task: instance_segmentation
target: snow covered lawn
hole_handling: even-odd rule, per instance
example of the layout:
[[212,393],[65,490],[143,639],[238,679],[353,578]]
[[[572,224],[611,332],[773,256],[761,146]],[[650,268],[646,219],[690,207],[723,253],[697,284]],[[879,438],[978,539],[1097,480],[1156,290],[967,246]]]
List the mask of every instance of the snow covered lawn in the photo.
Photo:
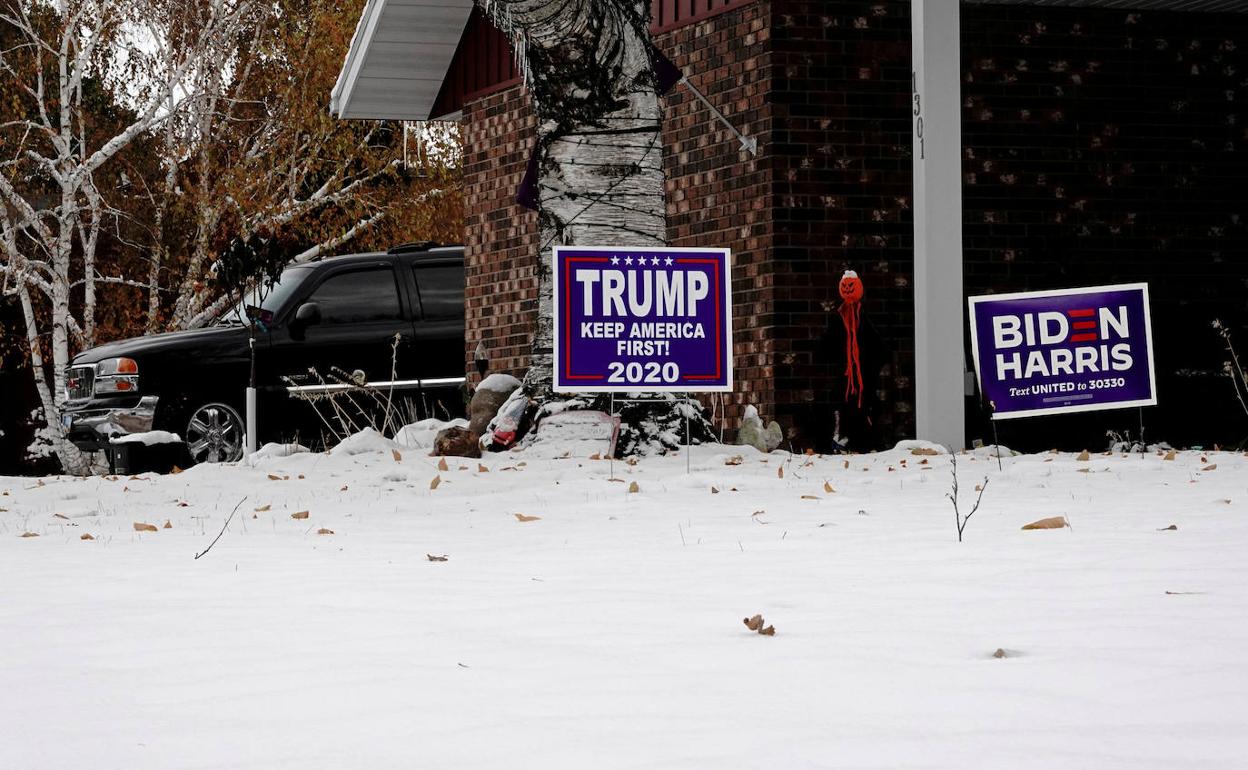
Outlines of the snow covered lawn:
[[[330,454],[268,454],[252,466],[199,467],[171,476],[0,481],[0,768],[805,768],[1243,768],[1248,758],[1248,456],[1223,452],[1133,456],[1045,454],[1006,459],[1003,473],[984,452],[959,458],[964,511],[985,474],[991,482],[959,545],[949,500],[949,458],[897,450],[869,456],[811,458],[732,447],[694,447],[690,475],[683,455],[616,464],[612,481],[608,462],[535,450],[439,464],[421,452],[365,440]],[[1022,532],[1021,525],[1047,516],[1067,516],[1073,528]],[[774,638],[751,633],[741,620],[758,612],[777,629]],[[195,560],[244,496],[233,523],[208,554]]]

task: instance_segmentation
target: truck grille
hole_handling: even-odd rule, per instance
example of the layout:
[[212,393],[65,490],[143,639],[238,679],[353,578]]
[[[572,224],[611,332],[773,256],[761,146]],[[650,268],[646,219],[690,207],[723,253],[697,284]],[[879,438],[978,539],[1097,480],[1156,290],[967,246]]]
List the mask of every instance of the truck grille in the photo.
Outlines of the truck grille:
[[70,368],[66,383],[68,399],[72,401],[92,398],[95,373],[95,366],[79,366]]

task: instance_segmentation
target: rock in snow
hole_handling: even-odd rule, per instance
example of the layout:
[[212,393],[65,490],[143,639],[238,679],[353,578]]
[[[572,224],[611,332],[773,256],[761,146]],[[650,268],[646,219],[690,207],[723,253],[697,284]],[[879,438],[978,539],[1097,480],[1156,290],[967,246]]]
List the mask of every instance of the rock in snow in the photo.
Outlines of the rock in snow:
[[777,422],[773,421],[765,428],[756,408],[752,405],[746,407],[738,433],[737,443],[742,445],[753,446],[761,452],[770,452],[776,449],[783,441],[783,430]]
[[471,431],[479,435],[484,435],[489,425],[502,406],[521,385],[520,381],[510,375],[494,374],[486,378],[478,387],[472,397],[469,407],[470,422],[468,426]]
[[468,428],[460,426],[451,426],[439,432],[436,437],[433,450],[434,455],[478,458],[482,455],[479,443],[480,436]]
[[521,385],[521,381],[513,376],[505,373],[495,373],[486,377],[477,387],[476,391],[492,391],[509,394]]

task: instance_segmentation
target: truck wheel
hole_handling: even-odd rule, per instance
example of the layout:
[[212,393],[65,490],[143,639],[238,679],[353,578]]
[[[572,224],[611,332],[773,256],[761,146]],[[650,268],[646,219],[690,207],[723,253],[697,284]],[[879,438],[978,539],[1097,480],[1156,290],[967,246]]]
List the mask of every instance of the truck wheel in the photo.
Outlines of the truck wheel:
[[184,436],[186,449],[193,463],[235,462],[241,459],[244,453],[245,431],[244,421],[235,409],[223,403],[208,403],[195,410],[188,421]]

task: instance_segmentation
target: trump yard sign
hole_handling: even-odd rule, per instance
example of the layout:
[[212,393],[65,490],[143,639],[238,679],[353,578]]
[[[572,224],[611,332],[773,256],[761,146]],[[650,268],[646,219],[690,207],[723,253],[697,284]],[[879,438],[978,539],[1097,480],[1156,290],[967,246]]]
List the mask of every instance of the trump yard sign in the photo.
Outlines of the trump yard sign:
[[554,247],[554,358],[556,391],[648,391],[711,392],[732,390],[730,279],[730,251],[725,249],[630,247]]
[[981,390],[992,410],[993,419],[1152,405],[1157,404],[1147,283],[973,297],[969,298],[972,347]]

